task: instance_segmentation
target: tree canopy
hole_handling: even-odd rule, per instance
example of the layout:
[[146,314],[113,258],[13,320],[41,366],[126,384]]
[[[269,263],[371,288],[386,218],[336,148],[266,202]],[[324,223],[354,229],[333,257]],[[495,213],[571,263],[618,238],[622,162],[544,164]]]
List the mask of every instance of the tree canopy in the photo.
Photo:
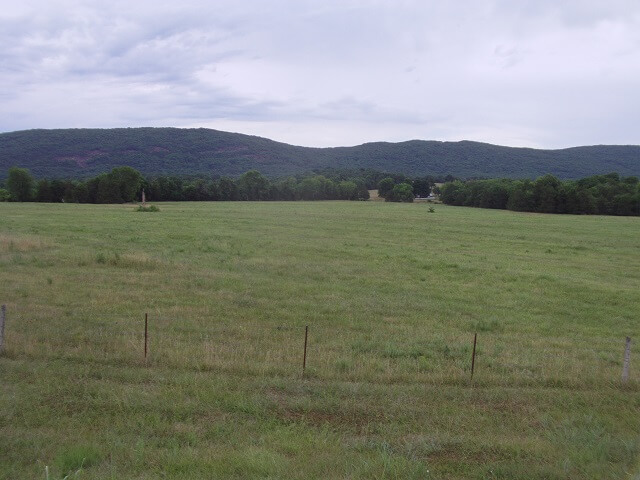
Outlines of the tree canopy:
[[385,201],[394,202],[404,202],[408,203],[413,202],[415,197],[413,192],[413,188],[411,184],[407,183],[400,183],[393,186],[391,192],[388,192],[385,198]]
[[449,182],[442,186],[440,198],[445,204],[546,213],[596,214],[611,215],[640,215],[640,183],[637,177],[621,177],[616,173],[587,177],[581,180],[561,181],[551,175],[545,175],[533,181],[525,180],[496,179],[492,180],[457,181]]
[[33,200],[34,194],[34,186],[35,188],[34,180],[29,171],[24,168],[13,167],[9,169],[6,185],[11,200],[21,202],[25,202]]

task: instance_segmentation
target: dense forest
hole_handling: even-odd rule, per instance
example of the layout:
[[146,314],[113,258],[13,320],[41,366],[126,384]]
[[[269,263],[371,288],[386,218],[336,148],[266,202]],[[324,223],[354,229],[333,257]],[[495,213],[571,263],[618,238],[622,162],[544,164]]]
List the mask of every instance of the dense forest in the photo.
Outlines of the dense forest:
[[593,176],[573,181],[562,181],[551,175],[545,175],[533,181],[529,180],[498,179],[492,180],[455,181],[446,183],[440,189],[440,199],[444,204],[532,212],[551,213],[618,215],[640,215],[640,182],[636,176],[622,177],[616,173]]
[[615,171],[625,176],[640,175],[640,146],[595,146],[550,150],[505,147],[469,141],[447,142],[416,140],[398,143],[375,142],[353,147],[313,148],[294,146],[259,137],[205,129],[149,128],[121,128],[117,129],[71,129],[18,131],[0,134],[0,179],[5,178],[10,166],[28,168],[36,178],[87,179],[109,171],[118,166],[127,165],[141,172],[145,177],[168,176],[197,176],[237,177],[250,170],[257,170],[269,178],[285,177],[323,169],[372,170],[397,173],[409,176],[441,176],[452,175],[458,178],[535,178],[548,173],[562,179],[573,179]]

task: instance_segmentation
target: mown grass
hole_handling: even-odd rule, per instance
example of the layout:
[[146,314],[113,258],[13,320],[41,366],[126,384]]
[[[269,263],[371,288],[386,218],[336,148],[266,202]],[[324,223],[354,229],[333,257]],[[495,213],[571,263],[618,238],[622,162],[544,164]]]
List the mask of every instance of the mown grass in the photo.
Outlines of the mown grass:
[[[0,204],[0,303],[7,303],[6,350],[0,361],[0,478],[39,478],[47,465],[52,478],[389,478],[633,478],[640,474],[640,377],[633,350],[630,383],[620,384],[624,336],[639,338],[640,224],[636,218],[552,216],[438,206],[430,214],[425,204],[403,205],[374,202],[221,203],[162,204],[155,215],[138,215],[131,206]],[[143,313],[149,312],[150,358],[143,360]],[[307,371],[301,376],[304,324],[310,327]],[[469,380],[473,333],[479,337],[475,376]]]

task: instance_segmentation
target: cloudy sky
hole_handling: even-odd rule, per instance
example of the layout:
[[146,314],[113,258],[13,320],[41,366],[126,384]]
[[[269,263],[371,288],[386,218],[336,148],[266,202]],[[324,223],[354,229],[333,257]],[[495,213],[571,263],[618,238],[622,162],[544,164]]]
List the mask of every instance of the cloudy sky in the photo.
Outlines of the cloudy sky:
[[400,141],[412,139],[458,140],[467,139],[506,145],[551,148],[597,144],[640,144],[640,0],[314,0],[185,0],[169,2],[158,0],[35,0],[0,2],[0,132],[38,128],[158,126],[205,127],[263,136],[293,144],[309,146],[354,145],[369,141]]

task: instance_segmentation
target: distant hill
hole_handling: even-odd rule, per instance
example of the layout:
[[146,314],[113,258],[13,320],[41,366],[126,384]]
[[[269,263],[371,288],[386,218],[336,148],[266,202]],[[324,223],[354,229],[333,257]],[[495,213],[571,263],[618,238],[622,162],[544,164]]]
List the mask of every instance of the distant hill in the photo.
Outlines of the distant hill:
[[109,170],[116,166],[128,165],[149,176],[160,174],[191,175],[199,174],[235,176],[254,168],[267,176],[274,177],[329,168],[353,169],[366,168],[414,176],[450,174],[460,178],[485,177],[533,178],[549,173],[565,179],[615,172],[625,176],[631,175],[640,176],[640,146],[587,146],[556,150],[505,147],[469,141],[447,142],[414,140],[400,143],[375,142],[352,147],[314,148],[294,146],[255,136],[204,129],[152,128],[119,128],[115,129],[71,129],[18,131],[0,134],[0,178],[4,178],[10,166],[27,167],[36,178],[87,178]]

